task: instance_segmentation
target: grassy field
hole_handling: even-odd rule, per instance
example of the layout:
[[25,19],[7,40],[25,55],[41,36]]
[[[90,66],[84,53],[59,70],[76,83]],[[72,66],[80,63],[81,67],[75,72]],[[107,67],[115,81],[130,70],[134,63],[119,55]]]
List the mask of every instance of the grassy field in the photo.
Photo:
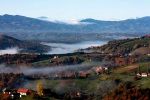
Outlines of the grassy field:
[[144,89],[149,88],[150,90],[150,77],[146,77],[148,78],[143,78],[135,82],[136,85],[143,89],[144,87]]
[[138,73],[139,71],[143,72],[147,72],[150,71],[150,62],[143,62],[145,63],[141,63],[127,66],[118,68],[114,70],[114,73],[112,73],[112,78],[116,78],[124,81],[130,81],[132,82],[137,86],[141,88],[150,88],[150,77],[144,78],[139,79],[141,80],[134,80],[135,74],[136,71]]
[[139,68],[137,70],[139,69],[141,72],[148,72],[149,71],[150,73],[150,62],[144,62],[146,63],[141,63],[139,64]]
[[135,71],[135,68],[136,70],[139,66],[139,64],[134,64],[132,65],[120,67],[114,70],[114,73],[129,73]]

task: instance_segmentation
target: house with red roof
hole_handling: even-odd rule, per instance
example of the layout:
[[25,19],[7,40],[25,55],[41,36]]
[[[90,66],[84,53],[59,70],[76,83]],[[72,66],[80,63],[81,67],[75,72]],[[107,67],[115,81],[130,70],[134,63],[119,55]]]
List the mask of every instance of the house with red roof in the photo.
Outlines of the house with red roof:
[[20,97],[28,95],[30,93],[29,89],[23,88],[19,88],[17,91],[18,94],[19,92],[20,96]]

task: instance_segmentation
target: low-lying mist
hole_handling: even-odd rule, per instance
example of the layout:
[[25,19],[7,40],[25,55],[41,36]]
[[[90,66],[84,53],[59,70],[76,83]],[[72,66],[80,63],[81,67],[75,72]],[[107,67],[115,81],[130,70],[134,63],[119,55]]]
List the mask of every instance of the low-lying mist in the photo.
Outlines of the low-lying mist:
[[0,50],[0,55],[9,54],[15,54],[19,53],[19,48],[15,47],[11,48],[9,48],[2,50]]
[[79,49],[83,49],[93,46],[100,46],[106,43],[105,41],[85,41],[87,42],[74,43],[74,44],[60,43],[43,43],[41,44],[47,45],[52,47],[52,50],[47,53],[49,54],[59,54],[72,53]]
[[[19,73],[23,73],[23,74],[28,76],[29,74],[29,76],[36,75],[43,75],[56,74],[60,72],[65,72],[67,73],[69,71],[74,72],[78,71],[82,71],[86,70],[84,71],[91,69],[93,67],[94,67],[104,64],[101,62],[88,62],[90,63],[86,63],[74,65],[60,66],[44,67],[40,67],[36,66],[38,67],[20,66],[7,66],[3,64],[4,65],[0,65],[0,73],[15,73],[13,74]],[[70,80],[72,79],[66,80],[61,79],[56,82],[58,82],[54,87],[54,83],[50,82],[54,80],[52,80],[44,78],[40,78],[42,79],[36,79],[32,80],[28,79],[23,79],[23,82],[21,82],[19,87],[22,87],[34,90],[36,90],[37,86],[37,84],[40,80],[42,83],[44,88],[50,88],[59,93],[62,93],[68,90],[64,89],[67,87],[69,88],[73,86],[75,89],[74,82],[74,81]],[[72,86],[68,87],[68,85],[69,84]]]
[[[83,49],[93,46],[100,46],[106,43],[105,41],[88,41],[84,42],[70,44],[64,43],[44,43],[46,42],[40,44],[42,44],[47,45],[51,47],[51,50],[46,53],[47,54],[61,54],[72,53],[78,50],[79,49]],[[21,48],[15,47],[11,47],[13,48],[9,48],[2,50],[0,50],[0,55],[9,54],[16,54],[21,53]]]
[[94,66],[96,66],[100,65],[100,63],[94,62],[92,63],[88,63],[73,65],[60,66],[44,67],[31,67],[27,66],[29,67],[25,66],[11,66],[11,67],[3,65],[0,65],[0,73],[22,73],[26,75],[39,74],[44,74],[42,75],[46,74],[45,75],[49,74],[62,72],[69,71],[77,71],[89,69]]

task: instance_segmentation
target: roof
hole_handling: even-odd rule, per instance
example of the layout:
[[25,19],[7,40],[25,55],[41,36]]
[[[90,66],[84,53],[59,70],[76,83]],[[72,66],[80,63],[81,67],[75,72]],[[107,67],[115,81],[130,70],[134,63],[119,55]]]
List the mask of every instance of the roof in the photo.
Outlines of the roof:
[[16,91],[19,93],[27,93],[29,90],[25,88],[20,88]]

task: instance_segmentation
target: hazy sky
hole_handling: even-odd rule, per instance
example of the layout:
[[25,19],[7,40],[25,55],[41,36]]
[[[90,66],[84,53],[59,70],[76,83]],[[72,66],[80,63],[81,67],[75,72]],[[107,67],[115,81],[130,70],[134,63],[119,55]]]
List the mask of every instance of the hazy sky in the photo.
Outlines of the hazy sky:
[[150,16],[150,0],[0,0],[0,15],[7,14],[18,15],[22,15],[31,17],[35,17],[46,16],[50,18],[50,19],[63,20],[78,19],[89,18],[93,18],[103,20],[112,20],[123,19],[140,17],[145,16]]

